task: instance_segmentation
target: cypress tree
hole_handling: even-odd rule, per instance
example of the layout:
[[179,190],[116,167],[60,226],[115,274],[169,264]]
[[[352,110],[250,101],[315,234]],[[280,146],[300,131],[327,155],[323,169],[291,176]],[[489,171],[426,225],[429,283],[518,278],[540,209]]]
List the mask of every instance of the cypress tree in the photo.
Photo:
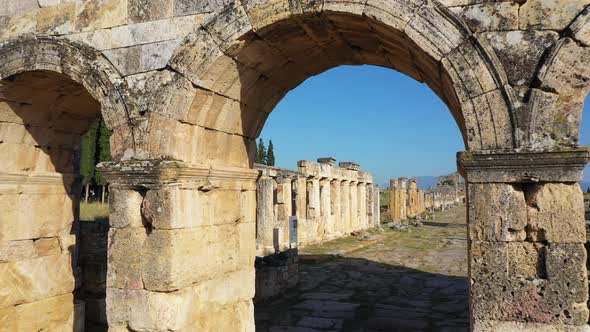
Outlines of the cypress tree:
[[[97,163],[111,160],[110,149],[110,137],[111,133],[104,123],[104,119],[101,118],[99,124],[98,128],[98,132],[96,144],[97,147],[96,152],[96,158]],[[95,172],[95,180],[96,184],[102,186],[101,198],[101,202],[104,203],[105,199],[106,181],[99,172]]]
[[99,121],[95,121],[90,127],[87,132],[83,135],[81,140],[80,171],[82,178],[82,182],[85,188],[85,202],[88,203],[89,193],[89,188],[93,181],[95,175],[96,159],[96,145]]
[[266,164],[266,150],[265,145],[261,137],[259,140],[259,142],[257,148],[256,164],[257,163],[262,164]]
[[269,140],[269,145],[267,154],[266,159],[266,164],[269,166],[275,166],[275,162],[274,147],[272,141],[273,140]]

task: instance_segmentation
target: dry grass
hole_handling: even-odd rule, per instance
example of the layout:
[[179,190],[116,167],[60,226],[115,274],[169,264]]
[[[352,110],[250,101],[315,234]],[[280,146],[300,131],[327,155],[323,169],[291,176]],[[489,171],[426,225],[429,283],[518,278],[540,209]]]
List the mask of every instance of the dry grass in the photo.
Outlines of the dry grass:
[[109,204],[93,203],[86,203],[82,202],[80,205],[80,221],[97,221],[103,219],[108,219],[109,213]]

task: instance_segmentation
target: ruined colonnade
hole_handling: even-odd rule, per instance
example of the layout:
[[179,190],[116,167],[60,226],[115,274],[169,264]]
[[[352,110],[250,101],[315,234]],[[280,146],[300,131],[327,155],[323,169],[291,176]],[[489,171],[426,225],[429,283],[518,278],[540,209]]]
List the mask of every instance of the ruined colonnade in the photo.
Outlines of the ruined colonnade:
[[[317,163],[303,160],[298,162],[298,170],[294,171],[259,165],[254,166],[261,172],[258,182],[257,217],[257,246],[259,255],[266,255],[300,245],[315,243],[347,235],[354,231],[364,230],[379,225],[378,202],[378,187],[372,183],[372,174],[361,172],[358,164],[350,162],[341,162],[337,168],[334,158],[320,158]],[[298,216],[298,242],[289,244],[289,216]],[[275,228],[279,228],[279,237],[278,241],[273,238]]]

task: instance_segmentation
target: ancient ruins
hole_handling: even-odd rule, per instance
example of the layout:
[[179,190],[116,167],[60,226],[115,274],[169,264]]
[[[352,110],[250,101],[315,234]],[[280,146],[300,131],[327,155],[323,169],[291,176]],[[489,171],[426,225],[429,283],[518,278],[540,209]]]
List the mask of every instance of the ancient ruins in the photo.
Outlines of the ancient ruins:
[[[257,182],[256,254],[259,258],[256,265],[256,300],[263,300],[277,295],[297,283],[297,248],[304,245],[330,240],[379,225],[379,188],[372,183],[372,174],[360,172],[360,165],[353,162],[340,162],[337,167],[335,158],[319,158],[317,163],[304,160],[299,161],[297,171],[255,164],[255,168],[261,172]],[[292,216],[297,217],[296,225],[293,225]]]
[[467,184],[471,326],[474,331],[588,331],[588,300],[583,197],[578,183],[590,152],[578,144],[582,107],[590,87],[590,0],[538,0],[490,1],[468,0],[94,0],[4,0],[0,2],[0,142],[0,294],[0,326],[7,331],[71,330],[75,320],[82,319],[73,301],[78,276],[77,249],[81,240],[76,231],[79,183],[77,157],[81,132],[101,113],[113,133],[111,144],[114,161],[100,166],[110,185],[112,198],[108,244],[106,315],[110,331],[254,331],[253,302],[255,284],[257,171],[253,169],[254,142],[269,114],[286,93],[308,78],[336,66],[370,64],[395,69],[427,84],[449,108],[463,137],[466,151],[457,155],[459,169]]

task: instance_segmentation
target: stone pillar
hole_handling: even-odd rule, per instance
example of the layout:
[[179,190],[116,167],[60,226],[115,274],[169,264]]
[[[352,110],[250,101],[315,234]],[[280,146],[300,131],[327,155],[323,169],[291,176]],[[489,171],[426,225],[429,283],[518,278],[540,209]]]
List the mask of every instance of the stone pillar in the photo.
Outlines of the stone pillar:
[[408,217],[415,217],[418,213],[418,207],[417,186],[417,182],[415,179],[411,179],[409,184],[408,193],[408,211],[407,213]]
[[295,181],[296,183],[296,215],[300,223],[305,221],[307,214],[307,182],[306,178],[302,176],[298,176]]
[[469,262],[471,285],[470,303],[472,316],[472,327],[475,332],[508,331],[587,331],[588,311],[588,285],[586,265],[584,208],[582,192],[577,182],[582,179],[582,170],[589,158],[588,150],[576,150],[567,152],[486,154],[468,153],[459,154],[460,169],[468,184]]
[[358,196],[357,199],[359,203],[359,209],[358,213],[359,219],[359,223],[360,229],[366,229],[368,228],[367,217],[367,187],[366,188],[367,184],[362,182],[358,184],[357,189]]
[[400,216],[400,220],[402,220],[407,219],[408,215],[407,216],[408,208],[408,197],[406,185],[407,185],[407,178],[403,177],[398,179],[399,201]]
[[110,330],[165,331],[254,331],[254,316],[252,300],[254,295],[255,279],[254,260],[256,252],[256,181],[258,174],[256,170],[227,167],[189,167],[178,161],[130,161],[121,163],[105,163],[101,168],[113,191],[110,220],[107,287],[107,317]]
[[277,185],[276,186],[276,210],[277,210],[275,227],[280,228],[280,235],[281,251],[289,248],[289,218],[292,212],[292,179],[289,177],[282,177],[280,176],[276,178]]
[[374,196],[375,198],[373,206],[374,210],[374,215],[373,213],[375,226],[380,226],[381,222],[380,219],[380,212],[381,207],[380,200],[380,190],[378,185],[374,185]]
[[319,179],[312,178],[307,180],[307,220],[315,220],[319,219],[321,211],[320,210],[320,192]]
[[390,216],[393,222],[394,221],[400,221],[400,219],[399,194],[398,181],[396,180],[390,180],[390,193],[389,204]]
[[256,240],[257,250],[260,255],[268,255],[274,253],[273,240],[273,229],[275,225],[274,208],[274,179],[264,175],[257,180],[257,198],[256,221]]
[[365,203],[366,217],[368,227],[372,227],[376,226],[374,222],[374,207],[373,209],[375,199],[376,199],[374,195],[375,194],[374,185],[370,183],[366,184],[365,193],[366,199]]
[[320,195],[320,207],[321,221],[323,224],[323,228],[324,234],[322,234],[322,237],[329,237],[333,233],[334,229],[332,222],[333,221],[331,209],[331,193],[330,180],[325,178],[319,181]]
[[351,220],[350,209],[350,181],[343,180],[342,183],[341,197],[342,199],[341,203],[342,215],[340,226],[338,227],[341,232],[345,234],[350,232],[350,224]]
[[357,189],[358,189],[356,181],[351,181],[349,188],[349,205],[350,213],[349,211],[350,217],[348,228],[350,232],[355,231],[359,229],[358,206],[358,196]]
[[341,231],[340,226],[342,223],[341,200],[342,202],[341,193],[341,181],[337,179],[333,179],[331,183],[331,193],[330,197],[331,201],[331,214],[334,236],[338,236],[341,235]]

